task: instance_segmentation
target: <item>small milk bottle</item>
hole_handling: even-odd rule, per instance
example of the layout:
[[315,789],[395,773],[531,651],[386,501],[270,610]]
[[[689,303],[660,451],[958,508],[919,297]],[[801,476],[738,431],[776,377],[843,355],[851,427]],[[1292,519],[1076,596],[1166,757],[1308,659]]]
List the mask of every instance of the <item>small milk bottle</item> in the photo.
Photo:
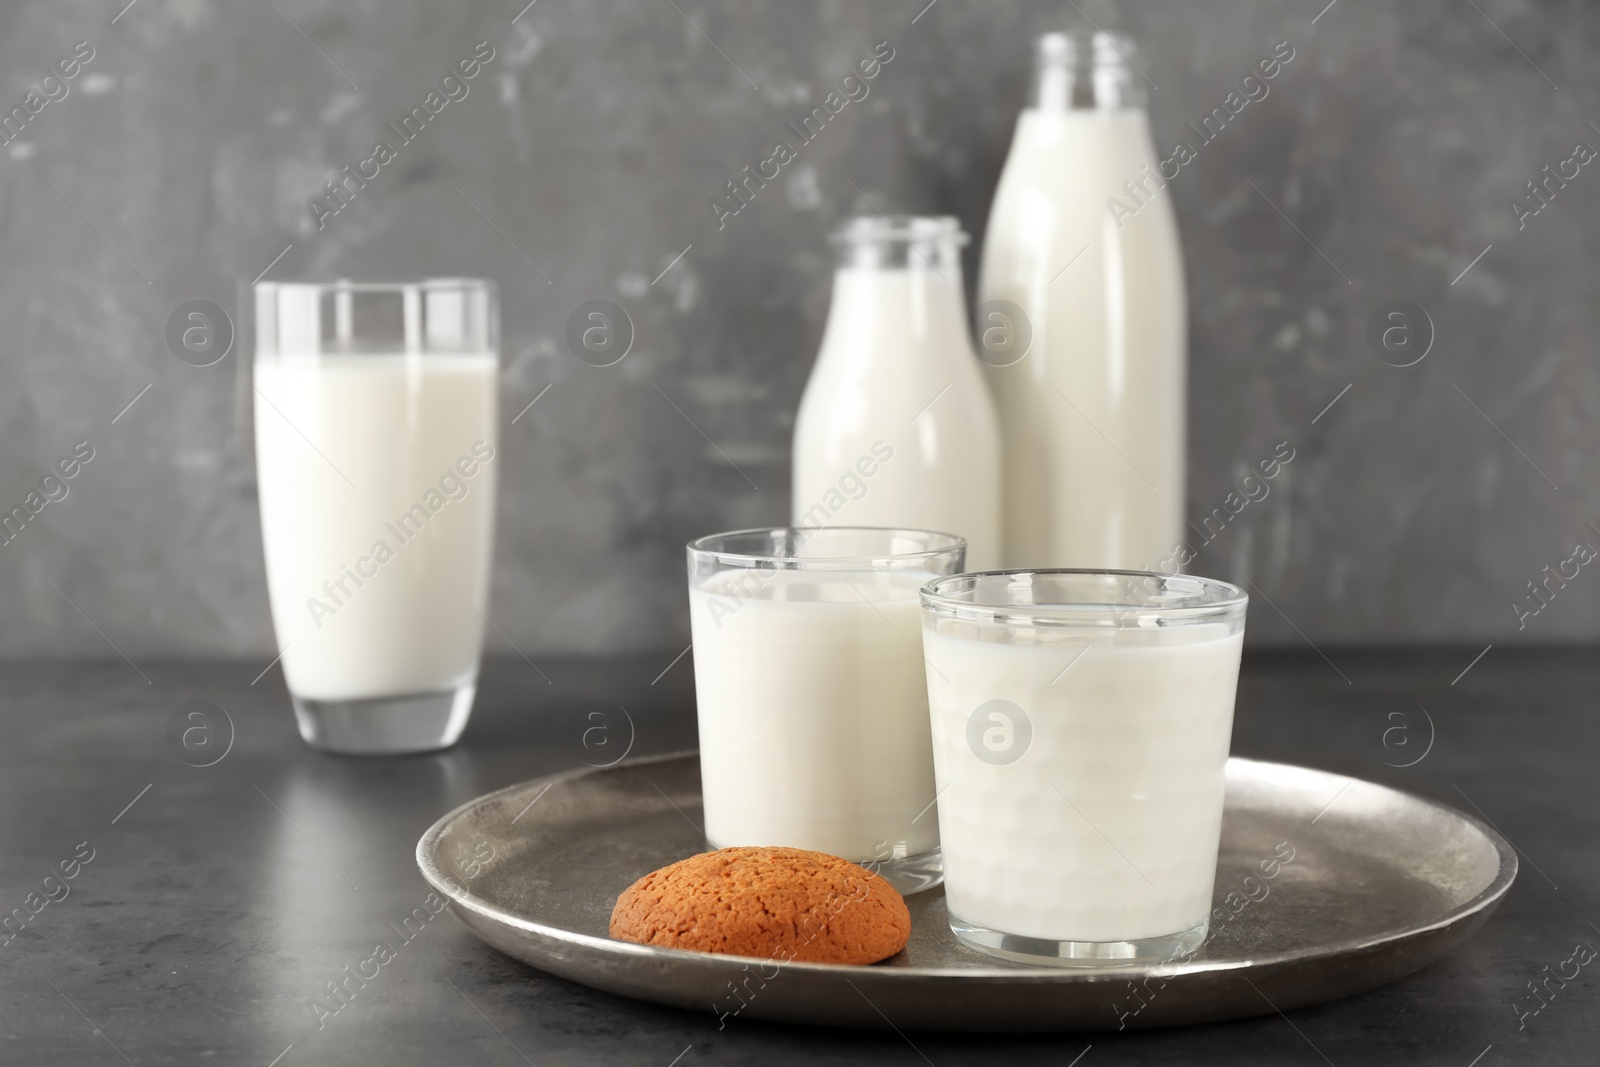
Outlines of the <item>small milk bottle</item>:
[[1185,464],[1186,332],[1184,277],[1178,235],[1166,182],[1176,175],[1176,160],[1157,161],[1146,110],[1144,78],[1134,66],[1132,42],[1118,34],[1047,35],[1038,40],[1032,100],[1021,112],[990,215],[979,283],[978,332],[1012,331],[1024,355],[996,358],[1011,348],[986,345],[985,364],[1003,432],[1003,506],[1006,566],[1176,570],[1175,549],[1182,540]]
[[998,567],[1000,555],[1000,444],[993,403],[969,340],[959,256],[966,237],[953,217],[876,216],[849,219],[831,238],[838,254],[832,300],[822,344],[797,415],[793,450],[792,521],[796,527],[845,526],[894,527],[952,533],[968,539],[968,569]]

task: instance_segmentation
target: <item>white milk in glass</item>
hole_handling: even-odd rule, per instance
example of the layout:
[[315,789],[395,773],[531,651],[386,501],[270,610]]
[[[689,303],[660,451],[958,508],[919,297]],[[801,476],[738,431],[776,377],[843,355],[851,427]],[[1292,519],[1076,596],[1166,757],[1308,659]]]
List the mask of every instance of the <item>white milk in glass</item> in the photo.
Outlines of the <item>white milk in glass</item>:
[[487,608],[495,491],[497,361],[494,355],[409,355],[398,353],[280,357],[257,360],[255,415],[261,507],[270,599],[288,687],[296,696],[324,702],[449,690],[475,678],[486,624],[476,605]]
[[1050,35],[1040,41],[1034,101],[1020,115],[988,223],[979,286],[979,332],[1004,320],[983,314],[989,301],[1006,301],[1023,310],[1032,341],[1025,357],[985,369],[1000,415],[1004,460],[1005,566],[1156,569],[1182,539],[1185,465],[1186,321],[1183,265],[1170,197],[1157,170],[1141,79],[1122,56],[1132,49],[1125,39],[1098,34],[1091,39]]
[[[953,919],[1044,941],[1117,942],[1171,935],[1206,924],[1211,906],[1242,634],[1220,624],[1176,627],[1145,635],[1123,630],[1100,636],[1033,634],[1026,643],[977,639],[931,623],[925,635],[948,909]],[[985,761],[972,745],[1019,746],[1015,762]],[[995,700],[1021,708],[1028,725],[1019,731],[1015,715]],[[983,727],[972,732],[975,713]]]
[[707,838],[716,846],[779,845],[825,852],[859,862],[929,853],[939,846],[924,670],[918,588],[934,575],[915,571],[812,572],[783,570],[729,570],[689,589]]
[[822,345],[796,417],[793,452],[792,521],[798,527],[841,525],[909,528],[952,533],[968,540],[968,566],[977,569],[998,565],[1000,556],[1000,439],[992,402],[969,341],[958,252],[965,239],[954,219],[900,217],[854,219],[833,236],[840,259]]
[[455,743],[472,709],[487,608],[497,476],[497,310],[493,284],[477,279],[434,279],[407,283],[260,283],[255,287],[256,351],[254,364],[256,455],[268,588],[281,661],[302,737],[314,747],[337,752],[378,754],[435,750]]

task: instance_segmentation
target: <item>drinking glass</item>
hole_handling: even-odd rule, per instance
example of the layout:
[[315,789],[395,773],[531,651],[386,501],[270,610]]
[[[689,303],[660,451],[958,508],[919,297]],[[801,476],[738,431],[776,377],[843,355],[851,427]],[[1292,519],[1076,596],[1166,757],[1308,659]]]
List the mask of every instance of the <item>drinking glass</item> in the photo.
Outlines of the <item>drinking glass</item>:
[[918,598],[923,583],[961,570],[967,543],[955,535],[911,530],[831,527],[744,530],[701,538],[687,546],[706,836],[713,846],[787,846],[833,854],[874,869],[904,893],[937,884],[940,876],[939,845]]
[[470,715],[486,623],[496,492],[498,310],[494,284],[478,279],[432,279],[406,283],[261,283],[255,286],[255,434],[262,531],[271,608],[283,669],[302,736],[314,747],[335,752],[380,754],[434,750],[454,744]]
[[1224,787],[1247,598],[1233,585],[1204,578],[1130,571],[1018,570],[958,575],[931,581],[920,594],[949,922],[961,941],[995,955],[1037,963],[1124,962],[1170,959],[1202,945],[1208,930],[1223,809]]

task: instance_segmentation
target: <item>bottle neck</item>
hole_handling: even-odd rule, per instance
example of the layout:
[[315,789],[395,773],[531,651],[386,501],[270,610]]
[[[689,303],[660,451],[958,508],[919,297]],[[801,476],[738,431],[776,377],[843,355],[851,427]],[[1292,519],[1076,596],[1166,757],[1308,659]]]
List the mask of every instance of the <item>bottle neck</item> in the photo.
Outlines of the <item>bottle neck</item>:
[[830,325],[837,319],[845,323],[873,322],[873,330],[919,336],[931,329],[953,329],[965,333],[966,312],[959,258],[952,257],[948,262],[909,262],[896,266],[861,267],[841,264],[835,273],[830,308]]
[[1097,32],[1090,34],[1048,33],[1037,40],[1030,107],[1050,113],[1077,110],[1143,110],[1147,103],[1144,78],[1136,65],[1137,48],[1128,36],[1112,33]]
[[930,396],[949,382],[963,364],[974,360],[969,340],[967,314],[958,276],[950,276],[952,285],[930,270],[865,271],[842,269],[836,273],[827,321],[819,349],[818,372],[841,375],[843,379],[874,383],[871,402],[880,402],[911,381],[922,382],[927,375],[941,378],[927,391]]
[[960,248],[968,241],[956,219],[948,216],[860,216],[847,221],[831,238],[835,251],[836,268],[841,271],[927,271],[959,286],[960,274]]
[[961,275],[961,262],[959,245],[950,241],[933,242],[899,242],[888,245],[870,245],[838,249],[835,264],[837,270],[855,272],[885,271],[920,273],[924,272],[941,277],[958,286]]
[[947,217],[876,216],[851,219],[832,236],[836,252],[836,271],[823,352],[862,365],[897,364],[916,355],[918,362],[936,361],[961,346],[961,354],[966,354],[966,321],[960,251],[966,239],[955,219]]

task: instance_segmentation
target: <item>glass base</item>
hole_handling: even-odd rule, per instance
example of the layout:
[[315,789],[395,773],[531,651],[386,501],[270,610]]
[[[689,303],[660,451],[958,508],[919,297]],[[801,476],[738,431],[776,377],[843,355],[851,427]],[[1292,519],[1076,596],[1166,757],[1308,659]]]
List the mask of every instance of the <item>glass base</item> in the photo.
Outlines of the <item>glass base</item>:
[[[853,861],[859,866],[884,878],[899,894],[908,895],[935,887],[943,882],[944,877],[941,848],[936,848],[931,851],[913,856],[903,856],[884,859]],[[711,850],[717,850],[729,846],[717,843],[707,838],[706,843]]]
[[987,954],[1013,961],[1043,966],[1080,967],[1101,967],[1125,965],[1142,965],[1174,961],[1199,949],[1205,942],[1209,927],[1209,919],[1191,929],[1168,935],[1116,941],[1061,941],[1035,938],[1006,933],[965,921],[952,913],[949,917],[950,929],[962,943]]
[[858,865],[881,876],[902,895],[908,895],[935,887],[944,881],[942,849],[936,848],[929,852],[918,855],[860,862]]
[[374,755],[430,752],[450,747],[457,741],[469,718],[475,692],[475,680],[449,690],[363,699],[327,701],[291,696],[301,736],[312,747],[332,753]]

